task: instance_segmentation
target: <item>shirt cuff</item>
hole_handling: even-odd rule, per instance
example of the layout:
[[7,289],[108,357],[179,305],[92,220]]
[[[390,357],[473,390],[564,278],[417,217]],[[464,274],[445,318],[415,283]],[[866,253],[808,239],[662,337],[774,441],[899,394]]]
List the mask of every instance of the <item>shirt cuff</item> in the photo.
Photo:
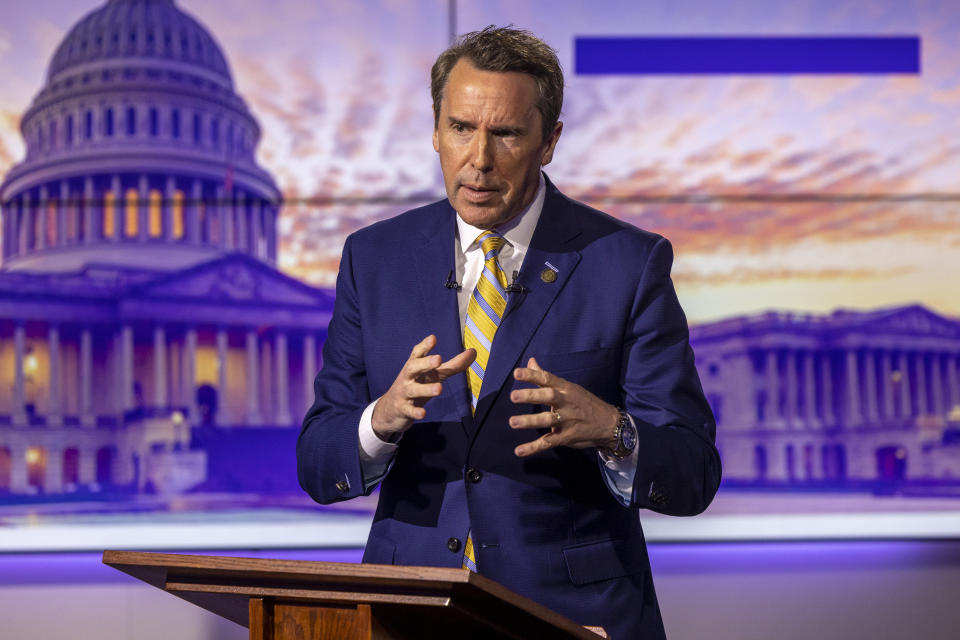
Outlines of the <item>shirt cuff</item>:
[[398,448],[398,444],[384,441],[374,432],[372,424],[372,415],[379,398],[367,406],[361,415],[358,430],[358,447],[364,486],[365,490],[379,482],[389,469]]
[[[607,486],[617,499],[625,506],[631,506],[633,486],[639,459],[639,443],[633,450],[630,455],[620,460],[612,458],[606,458],[598,453],[603,473],[603,478]],[[635,423],[631,415],[626,414],[631,423],[635,428]]]

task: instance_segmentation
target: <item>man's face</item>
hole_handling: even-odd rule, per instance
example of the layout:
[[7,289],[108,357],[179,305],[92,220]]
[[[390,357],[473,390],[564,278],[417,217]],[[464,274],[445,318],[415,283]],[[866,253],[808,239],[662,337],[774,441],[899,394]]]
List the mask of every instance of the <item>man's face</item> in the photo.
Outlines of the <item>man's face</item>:
[[490,229],[509,221],[530,204],[538,188],[540,167],[549,163],[562,128],[559,122],[548,140],[542,140],[542,118],[535,105],[537,96],[536,82],[531,75],[514,72],[492,72],[479,70],[466,59],[460,59],[450,73],[442,98],[438,121],[433,134],[433,145],[439,156],[449,201],[464,221],[479,228]]

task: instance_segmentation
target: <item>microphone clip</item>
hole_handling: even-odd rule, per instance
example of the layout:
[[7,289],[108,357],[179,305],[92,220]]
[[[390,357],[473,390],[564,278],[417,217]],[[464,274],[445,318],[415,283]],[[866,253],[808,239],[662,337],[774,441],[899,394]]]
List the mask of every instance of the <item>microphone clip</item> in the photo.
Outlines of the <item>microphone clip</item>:
[[512,274],[512,282],[506,287],[505,291],[508,293],[525,293],[528,289],[517,281],[518,277],[518,271],[514,270]]
[[446,280],[444,283],[444,287],[448,289],[452,289],[458,291],[461,289],[461,284],[453,278],[454,274],[454,270],[451,269],[448,273]]

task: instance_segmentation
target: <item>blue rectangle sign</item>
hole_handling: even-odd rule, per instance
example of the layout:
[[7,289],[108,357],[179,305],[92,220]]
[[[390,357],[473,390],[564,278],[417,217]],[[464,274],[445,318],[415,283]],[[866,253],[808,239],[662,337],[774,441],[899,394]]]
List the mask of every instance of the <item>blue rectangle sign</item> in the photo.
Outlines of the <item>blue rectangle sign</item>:
[[777,36],[773,37],[579,37],[575,39],[575,68],[577,74],[594,75],[646,75],[687,74],[724,75],[749,74],[919,74],[921,65],[920,58],[921,42],[919,36],[855,36],[835,37]]

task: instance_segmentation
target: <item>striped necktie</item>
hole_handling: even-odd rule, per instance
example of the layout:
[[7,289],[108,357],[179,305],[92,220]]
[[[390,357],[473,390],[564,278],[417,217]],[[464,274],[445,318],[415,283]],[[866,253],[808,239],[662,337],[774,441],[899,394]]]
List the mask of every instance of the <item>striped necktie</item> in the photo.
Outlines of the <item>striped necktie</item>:
[[475,289],[469,301],[464,329],[464,347],[476,349],[477,357],[468,370],[467,375],[471,398],[472,411],[475,412],[494,337],[499,326],[506,306],[506,276],[498,262],[497,257],[506,241],[502,236],[493,231],[486,231],[479,237],[481,249],[484,253],[484,267]]
[[[464,347],[476,349],[477,357],[467,371],[467,375],[471,396],[471,410],[475,412],[494,337],[502,319],[506,304],[506,276],[496,259],[506,240],[494,231],[486,231],[479,237],[481,249],[484,253],[484,267],[472,296],[469,301],[464,329]],[[461,567],[477,572],[476,557],[471,531],[468,531]]]

